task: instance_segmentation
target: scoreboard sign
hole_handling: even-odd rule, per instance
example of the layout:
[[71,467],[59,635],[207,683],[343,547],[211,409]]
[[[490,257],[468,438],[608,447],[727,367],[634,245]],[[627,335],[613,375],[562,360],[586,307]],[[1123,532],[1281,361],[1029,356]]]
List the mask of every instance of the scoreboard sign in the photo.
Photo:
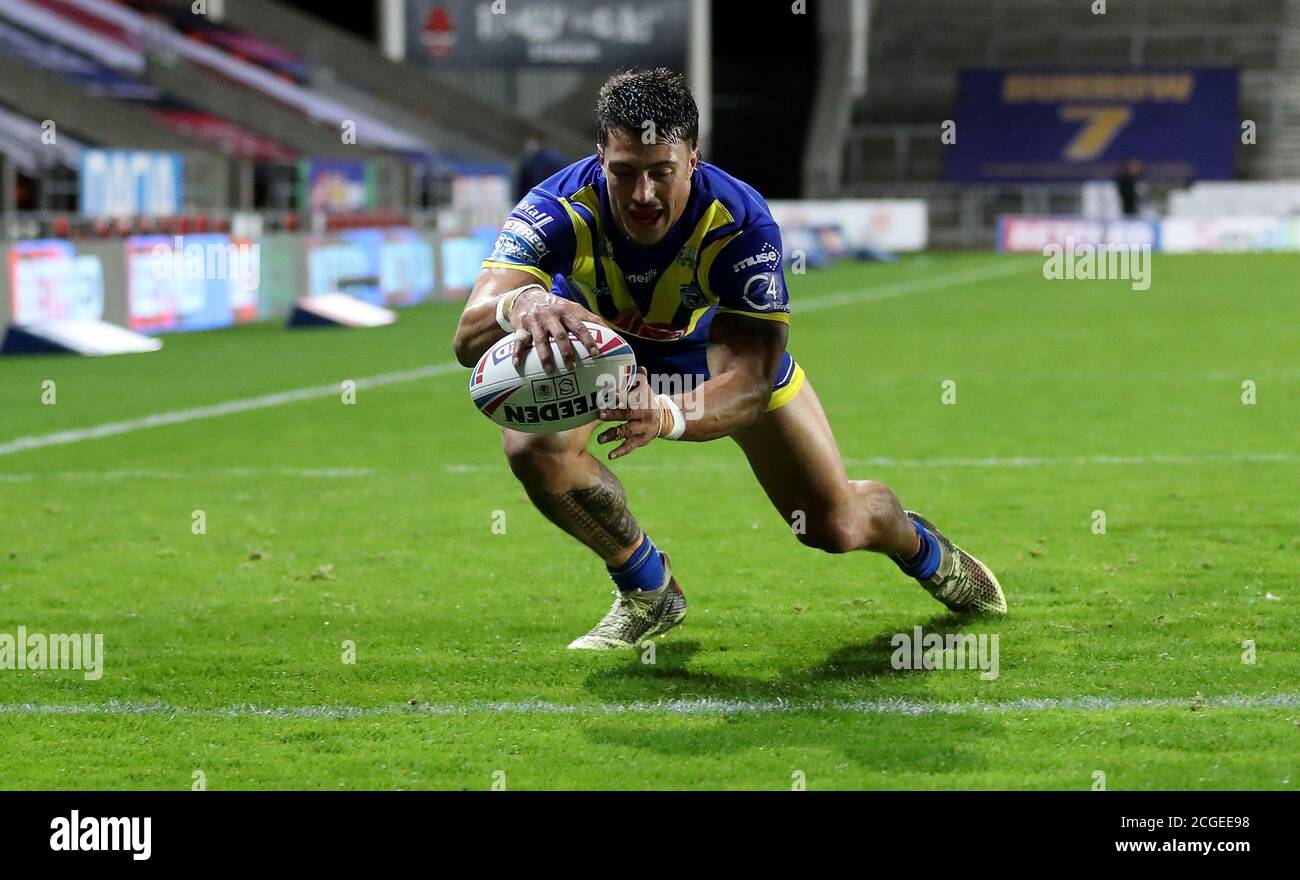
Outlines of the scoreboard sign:
[[1236,69],[1054,70],[973,69],[961,72],[955,128],[945,140],[948,157],[945,179],[956,182],[1062,182],[1113,178],[1129,159],[1141,160],[1146,178],[1173,181],[1232,179],[1234,150],[1242,132],[1238,115],[1238,79]]
[[445,69],[517,68],[522,67],[591,67],[607,70],[617,67],[683,66],[686,50],[687,0],[439,0],[408,0],[407,58]]

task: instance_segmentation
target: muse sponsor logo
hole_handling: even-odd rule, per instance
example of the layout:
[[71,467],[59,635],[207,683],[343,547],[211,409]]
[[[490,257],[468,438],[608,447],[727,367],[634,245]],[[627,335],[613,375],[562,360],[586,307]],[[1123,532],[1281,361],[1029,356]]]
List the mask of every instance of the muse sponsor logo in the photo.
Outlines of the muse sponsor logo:
[[1095,244],[1077,241],[1071,236],[1067,236],[1064,245],[1054,242],[1044,245],[1042,253],[1045,259],[1042,276],[1049,280],[1131,280],[1131,290],[1140,291],[1149,290],[1151,283],[1151,257],[1152,249],[1150,244]]
[[891,667],[896,670],[976,669],[981,670],[979,678],[986,681],[996,680],[999,673],[999,636],[995,634],[956,634],[924,633],[921,626],[916,626],[912,633],[898,633],[891,637],[890,644],[895,650],[891,656]]
[[105,817],[81,816],[78,810],[72,810],[69,817],[55,817],[50,824],[51,831],[50,848],[56,852],[131,852],[133,859],[139,861],[148,860],[151,855],[151,817]]
[[16,634],[0,633],[0,670],[83,670],[83,679],[92,681],[100,679],[103,673],[103,634],[29,634],[25,626],[18,626]]
[[733,273],[738,273],[745,269],[758,265],[773,268],[780,262],[781,255],[769,241],[758,253],[743,259],[733,264]]

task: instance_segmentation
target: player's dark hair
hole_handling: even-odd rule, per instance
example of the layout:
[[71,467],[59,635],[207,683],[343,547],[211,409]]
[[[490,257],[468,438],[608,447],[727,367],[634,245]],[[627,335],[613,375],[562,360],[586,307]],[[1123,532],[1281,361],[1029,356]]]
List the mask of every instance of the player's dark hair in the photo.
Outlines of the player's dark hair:
[[598,143],[606,145],[610,131],[621,128],[633,136],[642,136],[647,122],[653,123],[656,140],[669,143],[686,142],[693,146],[698,140],[699,119],[697,106],[683,76],[665,67],[646,70],[628,70],[613,75],[601,87],[596,105],[597,133]]

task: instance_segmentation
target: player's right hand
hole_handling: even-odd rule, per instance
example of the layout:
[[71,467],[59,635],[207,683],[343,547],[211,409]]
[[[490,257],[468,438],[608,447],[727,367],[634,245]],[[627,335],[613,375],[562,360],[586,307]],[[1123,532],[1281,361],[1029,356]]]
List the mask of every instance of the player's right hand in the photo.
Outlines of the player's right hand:
[[516,369],[521,369],[529,347],[537,347],[540,363],[547,372],[557,370],[550,341],[554,340],[567,367],[572,370],[580,359],[569,337],[570,332],[591,352],[597,349],[595,341],[582,322],[587,321],[604,324],[603,320],[579,304],[555,295],[540,286],[529,286],[516,295],[510,306],[509,321],[517,330],[512,360]]

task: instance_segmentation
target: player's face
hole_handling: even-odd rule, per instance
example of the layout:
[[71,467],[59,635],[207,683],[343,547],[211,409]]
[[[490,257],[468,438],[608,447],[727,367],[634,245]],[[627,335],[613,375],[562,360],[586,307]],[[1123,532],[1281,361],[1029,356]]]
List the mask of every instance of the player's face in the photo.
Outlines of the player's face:
[[698,148],[686,143],[643,143],[641,138],[620,130],[613,130],[604,145],[598,144],[597,149],[607,181],[611,210],[618,228],[632,241],[641,245],[652,245],[661,240],[685,210],[690,193],[692,175],[699,162]]

